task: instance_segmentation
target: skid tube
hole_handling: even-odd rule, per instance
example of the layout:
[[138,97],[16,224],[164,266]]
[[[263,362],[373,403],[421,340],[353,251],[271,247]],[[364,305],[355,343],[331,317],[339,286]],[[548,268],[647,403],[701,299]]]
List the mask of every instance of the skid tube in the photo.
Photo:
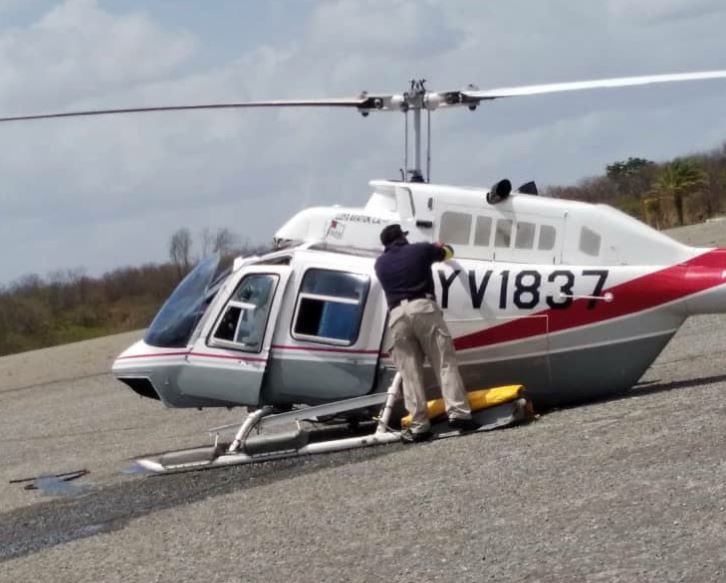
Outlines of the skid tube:
[[[249,438],[252,432],[272,411],[273,407],[263,407],[247,416],[235,435],[233,441],[227,446],[216,443],[212,446],[171,452],[149,458],[137,459],[135,463],[146,471],[160,473],[247,464],[296,456],[301,456],[333,452],[401,441],[400,432],[390,429],[389,424],[394,405],[401,389],[401,376],[397,372],[386,394],[385,403],[377,422],[375,432],[361,436],[335,439],[313,443],[308,443],[309,432],[298,428],[297,432],[270,436],[266,438]],[[359,408],[361,399],[351,399],[347,407],[342,401],[340,412]],[[316,408],[312,407],[304,411],[314,414]]]
[[[238,426],[224,426],[216,429],[215,442],[213,446],[176,451],[136,460],[136,465],[145,471],[158,474],[255,463],[286,458],[334,452],[401,441],[401,432],[391,429],[389,424],[396,400],[401,389],[401,378],[397,373],[387,392],[359,397],[309,408],[276,414],[271,407],[264,407],[248,415],[229,444],[219,443],[219,432]],[[300,427],[301,420],[316,421],[319,417],[368,407],[384,402],[384,406],[377,418],[374,432],[358,436],[348,436],[324,440],[327,430],[308,431]],[[487,431],[533,419],[531,403],[526,397],[521,396],[517,399],[476,411],[472,415],[481,425],[477,431]],[[273,434],[268,436],[258,435],[250,436],[254,429],[291,422],[297,423],[297,430]],[[435,439],[459,436],[459,431],[448,429],[448,422],[432,425]]]

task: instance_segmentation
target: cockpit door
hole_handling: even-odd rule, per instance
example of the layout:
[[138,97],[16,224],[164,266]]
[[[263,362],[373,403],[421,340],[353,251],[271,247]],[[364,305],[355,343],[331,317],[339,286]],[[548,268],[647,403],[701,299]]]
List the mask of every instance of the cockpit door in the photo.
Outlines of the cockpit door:
[[217,299],[209,309],[214,310],[187,356],[187,364],[180,373],[178,382],[181,392],[187,395],[217,400],[233,404],[255,406],[259,403],[260,392],[270,353],[274,331],[291,270],[288,266],[268,266],[250,266],[234,276],[233,284],[219,291],[223,296]]

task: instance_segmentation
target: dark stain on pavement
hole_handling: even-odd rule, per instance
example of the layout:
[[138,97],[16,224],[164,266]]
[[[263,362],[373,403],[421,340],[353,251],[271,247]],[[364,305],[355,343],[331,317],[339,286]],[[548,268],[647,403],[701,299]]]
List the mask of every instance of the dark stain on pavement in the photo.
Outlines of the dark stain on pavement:
[[248,465],[141,478],[93,490],[80,496],[58,499],[11,511],[0,515],[0,562],[37,552],[56,545],[106,532],[122,529],[132,520],[162,510],[197,502],[205,499],[296,477],[328,468],[356,463],[395,452],[403,446],[390,444],[386,447],[377,447],[334,453],[308,458],[293,458]]

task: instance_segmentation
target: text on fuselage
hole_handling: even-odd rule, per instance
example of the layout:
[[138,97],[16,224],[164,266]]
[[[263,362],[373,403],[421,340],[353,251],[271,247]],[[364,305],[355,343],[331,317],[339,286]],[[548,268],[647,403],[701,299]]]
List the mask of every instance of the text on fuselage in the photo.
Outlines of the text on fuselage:
[[448,309],[450,291],[457,281],[463,286],[471,301],[472,309],[480,309],[484,300],[485,293],[496,286],[498,293],[498,308],[504,310],[510,305],[519,309],[528,310],[537,307],[542,299],[550,309],[567,309],[577,296],[574,291],[577,280],[583,278],[591,285],[583,295],[588,298],[587,309],[594,309],[600,298],[609,274],[609,270],[587,269],[576,271],[565,269],[560,269],[544,274],[532,269],[519,271],[503,270],[495,273],[493,269],[482,272],[473,269],[467,270],[456,269],[448,273],[443,270],[437,270],[441,288],[440,304],[443,309]]

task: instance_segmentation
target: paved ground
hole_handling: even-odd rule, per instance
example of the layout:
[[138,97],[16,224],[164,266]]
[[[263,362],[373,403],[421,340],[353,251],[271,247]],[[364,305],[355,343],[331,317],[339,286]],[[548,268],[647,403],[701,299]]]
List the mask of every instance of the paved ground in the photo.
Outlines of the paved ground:
[[[107,374],[110,359],[133,339],[133,334],[0,358],[0,581],[108,582],[199,581],[726,581],[726,315],[690,319],[631,394],[624,398],[552,412],[528,426],[413,446],[391,446],[259,465],[153,478],[122,474],[128,459],[150,450],[163,450],[201,443],[205,428],[234,419],[234,411],[169,411],[135,396]],[[8,480],[86,468],[91,473],[78,481],[89,489],[73,497],[43,495]],[[679,237],[725,237],[723,224],[719,229],[677,233]]]

